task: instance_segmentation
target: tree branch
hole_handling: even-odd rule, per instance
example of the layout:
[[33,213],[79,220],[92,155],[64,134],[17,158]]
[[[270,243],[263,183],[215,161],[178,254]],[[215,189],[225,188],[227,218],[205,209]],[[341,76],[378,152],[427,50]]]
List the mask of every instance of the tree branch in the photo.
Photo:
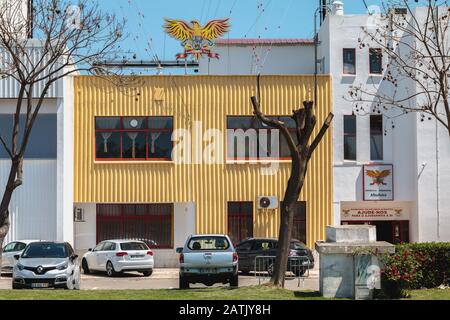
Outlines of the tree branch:
[[320,143],[327,131],[331,124],[334,117],[334,115],[333,113],[329,113],[328,117],[327,117],[322,126],[318,134],[313,141],[309,149],[309,158],[311,157],[317,147]]
[[2,144],[4,148],[12,160],[13,156],[11,150],[9,148],[1,135],[0,136],[0,141]]

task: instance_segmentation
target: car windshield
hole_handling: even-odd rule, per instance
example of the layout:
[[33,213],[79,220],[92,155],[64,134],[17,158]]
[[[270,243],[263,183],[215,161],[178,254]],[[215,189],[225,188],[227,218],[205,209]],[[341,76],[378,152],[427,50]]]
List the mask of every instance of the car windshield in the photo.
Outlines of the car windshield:
[[188,244],[188,248],[191,250],[227,250],[230,246],[230,244],[226,237],[209,236],[205,236],[203,237],[195,237],[191,238]]
[[130,250],[148,250],[148,248],[146,244],[141,242],[123,242],[125,243],[120,243],[121,250],[127,251]]
[[305,249],[305,244],[304,244],[301,242],[291,242],[290,249],[295,249],[293,250],[301,249]]
[[24,258],[68,258],[68,251],[66,245],[63,243],[32,243],[25,249],[21,257]]

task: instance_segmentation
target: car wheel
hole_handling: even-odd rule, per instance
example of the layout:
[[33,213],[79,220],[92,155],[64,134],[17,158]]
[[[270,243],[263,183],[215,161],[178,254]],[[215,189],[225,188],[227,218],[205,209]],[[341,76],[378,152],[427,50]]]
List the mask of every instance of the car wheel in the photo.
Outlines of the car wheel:
[[19,285],[15,283],[12,283],[12,289],[15,290],[19,290],[23,288]]
[[236,275],[231,278],[230,283],[230,287],[235,287],[237,288],[239,286],[238,275],[237,273]]
[[154,270],[146,270],[148,271],[144,271],[142,272],[143,276],[148,277],[152,275],[153,271]]
[[108,261],[106,265],[106,273],[108,277],[112,277],[116,275],[117,274],[111,261]]
[[306,269],[302,268],[296,268],[293,273],[296,275],[294,276],[300,277],[304,275],[306,271]]
[[179,278],[179,289],[189,289],[189,283],[188,281],[184,279],[184,277],[180,275]]
[[86,259],[83,259],[82,262],[82,267],[84,274],[89,274],[90,272],[90,268],[89,270],[88,264]]
[[242,275],[248,276],[250,274],[250,270],[248,269],[242,269],[241,271]]

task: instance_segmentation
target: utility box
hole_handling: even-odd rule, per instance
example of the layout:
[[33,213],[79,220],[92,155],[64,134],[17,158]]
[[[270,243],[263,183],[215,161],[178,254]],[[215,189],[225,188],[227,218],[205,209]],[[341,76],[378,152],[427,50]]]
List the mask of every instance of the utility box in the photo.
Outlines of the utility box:
[[376,235],[376,226],[347,226],[327,227],[326,231],[327,237],[327,241],[322,241],[316,242],[315,246],[320,256],[320,291],[323,297],[330,298],[372,299],[377,279],[381,268],[377,256],[370,252],[386,253],[384,252],[395,253],[395,246],[389,243],[376,241],[374,235]]

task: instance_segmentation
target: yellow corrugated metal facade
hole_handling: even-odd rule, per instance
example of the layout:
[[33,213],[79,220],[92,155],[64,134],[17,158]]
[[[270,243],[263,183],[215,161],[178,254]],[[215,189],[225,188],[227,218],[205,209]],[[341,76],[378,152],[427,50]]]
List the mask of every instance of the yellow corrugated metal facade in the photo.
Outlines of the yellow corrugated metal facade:
[[[254,201],[254,236],[276,236],[278,232],[279,210],[257,210],[256,205],[257,196],[277,196],[282,200],[290,170],[290,163],[280,163],[280,171],[275,175],[261,175],[261,164],[185,164],[144,162],[136,163],[104,163],[95,161],[95,139],[94,116],[174,116],[174,129],[184,128],[190,130],[194,121],[202,121],[203,130],[218,129],[223,132],[223,139],[226,140],[226,120],[229,115],[253,115],[250,97],[256,94],[256,76],[150,76],[122,78],[121,84],[93,76],[79,76],[75,78],[74,127],[74,152],[75,156],[74,179],[74,203],[161,203],[194,202],[196,206],[196,233],[227,233],[227,201]],[[333,211],[332,204],[332,138],[330,129],[310,162],[308,175],[300,200],[307,202],[307,241],[309,246],[313,246],[314,242],[324,238],[325,226],[332,224]],[[305,100],[313,98],[314,76],[262,76],[261,81],[262,111],[269,115],[288,115]],[[315,109],[318,120],[316,132],[320,129],[320,125],[331,110],[331,79],[327,76],[318,76],[318,104]],[[227,156],[223,150],[223,160]]]

